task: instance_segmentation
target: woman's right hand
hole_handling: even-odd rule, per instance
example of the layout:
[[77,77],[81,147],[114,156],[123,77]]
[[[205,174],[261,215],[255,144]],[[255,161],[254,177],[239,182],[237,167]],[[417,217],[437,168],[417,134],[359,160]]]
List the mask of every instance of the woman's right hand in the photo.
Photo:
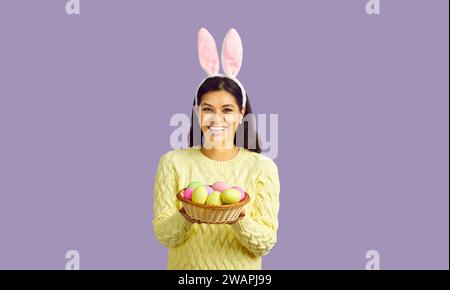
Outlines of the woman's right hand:
[[189,222],[192,223],[196,223],[201,224],[201,222],[197,220],[190,218],[186,213],[184,208],[182,207],[179,211],[182,216]]

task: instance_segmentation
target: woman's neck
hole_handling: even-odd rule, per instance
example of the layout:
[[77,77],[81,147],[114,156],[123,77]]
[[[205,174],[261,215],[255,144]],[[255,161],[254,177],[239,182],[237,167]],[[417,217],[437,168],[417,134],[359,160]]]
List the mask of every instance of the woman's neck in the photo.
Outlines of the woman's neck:
[[235,146],[232,147],[234,148],[218,148],[206,149],[206,148],[202,146],[200,150],[207,157],[213,160],[220,161],[226,161],[231,160],[235,158],[239,152],[239,148]]

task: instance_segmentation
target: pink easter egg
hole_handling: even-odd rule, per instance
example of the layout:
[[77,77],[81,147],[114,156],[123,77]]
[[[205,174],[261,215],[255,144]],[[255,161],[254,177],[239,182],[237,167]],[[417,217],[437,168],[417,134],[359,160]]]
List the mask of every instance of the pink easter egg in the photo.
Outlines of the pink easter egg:
[[237,190],[241,193],[241,197],[240,201],[242,201],[245,197],[245,192],[241,187],[237,186],[233,186],[232,188]]
[[219,181],[215,182],[212,186],[212,189],[215,191],[223,192],[225,190],[231,187],[225,182],[223,181]]
[[192,194],[194,189],[190,188],[187,188],[183,193],[183,197],[189,200],[192,200]]
[[208,194],[208,195],[212,193],[214,191],[210,186],[206,185],[203,185],[206,187]]

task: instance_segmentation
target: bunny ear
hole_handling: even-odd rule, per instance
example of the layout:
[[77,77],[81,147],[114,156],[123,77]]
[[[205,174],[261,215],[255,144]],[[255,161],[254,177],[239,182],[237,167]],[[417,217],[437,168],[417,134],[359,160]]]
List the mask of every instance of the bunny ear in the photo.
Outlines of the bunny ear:
[[213,76],[218,74],[220,65],[218,53],[215,41],[211,34],[205,28],[201,28],[198,32],[197,37],[198,50],[199,60],[201,66],[208,75],[209,76]]
[[243,52],[242,42],[240,36],[234,28],[231,28],[227,33],[224,39],[222,49],[222,64],[224,72],[227,76],[236,77],[240,69],[242,64]]

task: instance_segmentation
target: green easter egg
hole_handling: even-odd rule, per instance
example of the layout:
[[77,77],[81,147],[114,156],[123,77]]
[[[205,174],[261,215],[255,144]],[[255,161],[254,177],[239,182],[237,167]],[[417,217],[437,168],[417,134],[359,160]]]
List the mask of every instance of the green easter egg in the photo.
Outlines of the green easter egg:
[[241,194],[238,190],[234,189],[230,188],[232,189],[227,189],[223,191],[221,195],[222,197],[222,201],[226,204],[233,204],[239,202],[241,198]]
[[221,192],[217,191],[213,191],[210,195],[209,193],[206,203],[206,204],[211,205],[221,205],[223,204],[221,198]]
[[202,185],[202,183],[198,181],[194,181],[190,183],[189,182],[188,188],[196,189],[195,188]]
[[202,186],[197,186],[194,190],[192,194],[192,201],[196,203],[203,204],[207,201],[208,195],[208,193],[206,187]]

